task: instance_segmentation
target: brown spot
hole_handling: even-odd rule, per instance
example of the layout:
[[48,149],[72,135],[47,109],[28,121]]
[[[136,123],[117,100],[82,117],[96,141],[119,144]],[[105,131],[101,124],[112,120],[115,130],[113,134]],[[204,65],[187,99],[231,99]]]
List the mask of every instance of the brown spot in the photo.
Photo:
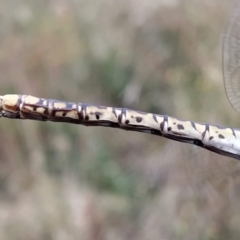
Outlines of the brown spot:
[[168,127],[167,130],[170,131],[173,129],[170,127]]
[[132,116],[131,114],[131,118],[134,118],[133,114]]
[[219,134],[218,137],[222,139],[226,138],[221,134]]
[[66,112],[63,112],[62,116],[64,117],[68,114]]
[[172,123],[175,125],[176,125],[176,122]]
[[184,130],[184,126],[182,124],[178,124],[177,127],[179,130]]
[[136,120],[138,123],[142,121],[142,117],[136,117]]
[[94,113],[95,115],[97,120],[101,119],[100,118],[101,112],[98,111]]
[[125,124],[129,124],[129,122],[131,121],[127,120],[126,119]]
[[211,140],[215,137],[212,136],[208,139]]

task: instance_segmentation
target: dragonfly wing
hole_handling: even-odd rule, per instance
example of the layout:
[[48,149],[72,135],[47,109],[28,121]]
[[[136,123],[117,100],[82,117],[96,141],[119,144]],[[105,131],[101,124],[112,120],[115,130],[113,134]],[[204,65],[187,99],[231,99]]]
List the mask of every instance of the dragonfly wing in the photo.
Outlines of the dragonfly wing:
[[227,96],[231,104],[236,111],[240,114],[240,7],[237,7],[230,19],[224,38],[223,49],[223,72],[225,88]]

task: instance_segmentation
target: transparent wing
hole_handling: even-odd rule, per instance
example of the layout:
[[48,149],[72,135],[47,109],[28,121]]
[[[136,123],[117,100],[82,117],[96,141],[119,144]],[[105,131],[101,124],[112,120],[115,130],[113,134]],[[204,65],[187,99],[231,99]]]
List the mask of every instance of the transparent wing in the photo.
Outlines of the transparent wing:
[[230,19],[224,39],[223,50],[223,72],[225,88],[227,96],[231,104],[236,111],[240,114],[240,7],[237,7]]

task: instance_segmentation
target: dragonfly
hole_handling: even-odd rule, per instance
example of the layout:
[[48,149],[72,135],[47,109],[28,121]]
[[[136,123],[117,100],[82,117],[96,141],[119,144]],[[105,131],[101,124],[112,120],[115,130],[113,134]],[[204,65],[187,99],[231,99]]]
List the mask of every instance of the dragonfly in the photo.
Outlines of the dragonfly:
[[[216,153],[236,159],[240,160],[240,129],[190,121],[185,121],[166,115],[162,115],[137,111],[125,108],[120,108],[94,105],[83,103],[68,102],[51,99],[40,98],[29,95],[7,94],[0,97],[0,117],[15,119],[26,119],[44,121],[63,122],[88,126],[98,126],[116,128],[131,131],[141,132],[156,135],[176,141],[192,144]],[[239,29],[240,23],[238,19],[240,13],[238,9],[229,21],[229,25],[226,32],[223,45],[223,77],[225,86],[226,94],[231,104],[236,111],[240,114],[240,33]]]

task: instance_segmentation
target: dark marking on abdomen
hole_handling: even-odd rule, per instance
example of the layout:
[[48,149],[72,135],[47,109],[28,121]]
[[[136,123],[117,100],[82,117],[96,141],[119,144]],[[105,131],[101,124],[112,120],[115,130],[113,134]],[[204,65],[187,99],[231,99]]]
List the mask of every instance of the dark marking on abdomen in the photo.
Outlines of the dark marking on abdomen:
[[197,130],[196,127],[195,123],[191,121],[191,124],[194,129]]
[[236,139],[236,135],[234,129],[231,128],[233,134]]
[[[77,104],[77,109],[76,107],[77,111],[77,114],[80,122],[85,120],[84,117],[84,116],[86,112],[87,105],[82,103],[83,104]],[[79,109],[79,108],[81,108],[80,112]]]
[[116,109],[114,108],[112,108],[112,112],[117,119],[117,116]]
[[136,117],[136,120],[139,124],[141,122],[143,118],[141,117]]
[[156,114],[152,114],[153,118],[156,123],[158,123],[157,119]]
[[184,130],[184,126],[182,124],[178,124],[177,127],[179,130]]
[[160,126],[160,130],[163,131],[164,129],[164,123],[167,122],[168,122],[168,116],[166,115],[163,116],[163,121],[161,121]]
[[99,120],[101,115],[102,115],[102,113],[98,111],[94,112],[96,119]]
[[226,138],[221,134],[220,134],[217,136],[221,139],[222,139]]

